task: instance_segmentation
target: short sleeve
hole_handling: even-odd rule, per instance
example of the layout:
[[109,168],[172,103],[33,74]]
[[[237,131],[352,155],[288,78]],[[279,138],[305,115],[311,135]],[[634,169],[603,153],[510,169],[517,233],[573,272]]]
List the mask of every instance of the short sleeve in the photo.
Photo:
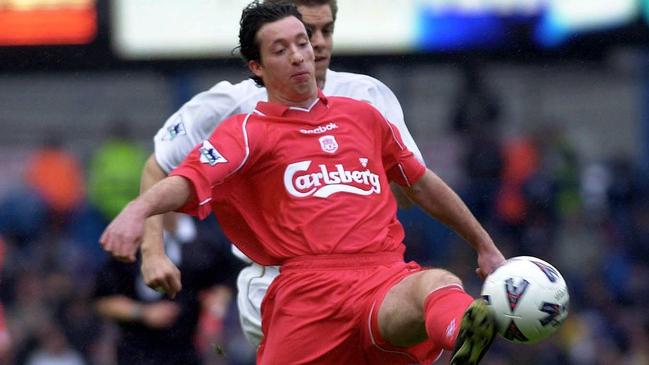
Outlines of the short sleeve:
[[198,145],[191,151],[180,165],[170,173],[170,176],[180,176],[189,180],[192,190],[192,196],[188,201],[179,211],[203,219],[208,216],[211,211],[212,190],[214,186],[222,184],[226,179],[238,171],[244,165],[249,153],[248,137],[245,128],[245,123],[249,116],[240,115],[229,119],[217,127],[209,138]]
[[384,165],[389,179],[402,186],[410,186],[418,181],[424,175],[426,168],[420,160],[408,148],[403,141],[399,130],[395,125],[383,117],[378,111],[374,111],[374,116],[379,125],[380,136],[383,160]]
[[207,138],[222,121],[234,115],[251,112],[258,101],[267,99],[265,88],[258,88],[251,79],[236,84],[232,84],[226,81],[220,82],[209,90],[195,96],[172,115],[168,119],[154,137],[155,153],[156,161],[163,170],[168,173],[180,164],[193,148]]

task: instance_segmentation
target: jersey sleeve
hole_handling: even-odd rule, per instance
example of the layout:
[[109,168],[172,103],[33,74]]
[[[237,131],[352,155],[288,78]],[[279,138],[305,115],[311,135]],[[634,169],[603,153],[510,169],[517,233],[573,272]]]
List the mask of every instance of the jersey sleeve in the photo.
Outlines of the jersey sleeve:
[[154,137],[155,153],[156,161],[163,170],[168,173],[181,163],[190,151],[209,136],[217,125],[229,117],[238,114],[250,112],[256,103],[266,97],[265,89],[257,88],[252,80],[247,80],[236,84],[232,84],[226,81],[220,82],[209,90],[195,96],[180,108],[177,112],[170,116]]
[[397,98],[391,90],[384,84],[378,80],[368,77],[373,82],[367,91],[369,95],[369,102],[382,113],[384,117],[396,127],[401,135],[401,139],[405,145],[423,165],[425,162],[423,157],[408,128],[404,119],[404,114]]
[[189,180],[192,188],[192,194],[188,202],[178,211],[203,219],[211,213],[212,188],[222,183],[230,176],[238,171],[244,164],[249,154],[248,136],[244,126],[250,115],[239,115],[229,119],[217,127],[209,138],[200,143],[188,154],[183,162],[171,172],[169,176],[180,176]]
[[379,124],[379,128],[376,128],[380,133],[381,146],[383,163],[389,179],[402,186],[410,186],[418,181],[424,175],[426,167],[403,142],[399,129],[393,123],[384,118],[382,114],[377,110],[373,110],[374,118]]

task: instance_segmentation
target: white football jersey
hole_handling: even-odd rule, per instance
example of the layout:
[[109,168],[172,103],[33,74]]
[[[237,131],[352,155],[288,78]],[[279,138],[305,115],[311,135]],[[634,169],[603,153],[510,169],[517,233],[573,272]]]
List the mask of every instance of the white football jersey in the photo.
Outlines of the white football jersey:
[[[170,117],[154,137],[156,161],[167,174],[181,163],[189,152],[198,144],[209,137],[216,126],[228,117],[238,114],[251,112],[259,101],[267,101],[266,89],[258,87],[253,80],[247,79],[234,85],[224,80],[210,89],[195,96]],[[365,75],[327,70],[326,81],[323,91],[324,95],[348,97],[368,102],[378,109],[388,120],[398,127],[404,142],[420,161],[424,162],[421,154],[405,124],[402,109],[397,99],[390,89],[377,79]]]

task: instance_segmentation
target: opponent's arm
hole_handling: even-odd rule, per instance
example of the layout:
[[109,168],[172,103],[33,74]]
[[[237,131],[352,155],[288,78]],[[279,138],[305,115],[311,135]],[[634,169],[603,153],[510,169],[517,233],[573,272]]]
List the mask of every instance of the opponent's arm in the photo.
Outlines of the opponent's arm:
[[505,259],[494,243],[489,235],[460,198],[446,183],[430,170],[426,169],[425,175],[410,187],[405,189],[408,196],[430,215],[443,223],[452,229],[468,242],[478,254],[478,265],[477,274],[483,278],[504,263]]
[[[154,216],[146,220],[146,226],[142,244],[142,251],[160,254],[164,254],[163,237],[162,228],[163,230],[162,216]],[[154,155],[151,155],[146,161],[142,172],[140,186],[140,195],[148,190],[154,185],[166,177],[166,173],[156,163]],[[112,252],[115,259],[127,262],[134,262],[136,258],[135,256],[138,246],[132,246],[128,250],[116,252]]]
[[[141,248],[141,252],[143,256],[150,255],[164,255],[163,232],[163,215],[156,215],[146,219],[143,238]],[[149,190],[154,185],[168,176],[160,167],[156,161],[154,155],[152,154],[145,163],[141,178],[140,193],[142,194]]]
[[[170,212],[165,215],[156,215],[149,218],[145,222],[141,246],[140,248],[142,257],[141,270],[144,282],[150,287],[168,293],[173,298],[177,292],[181,291],[181,274],[178,268],[169,258],[165,253],[163,232],[164,226],[164,218],[169,218]],[[158,182],[164,179],[167,175],[162,169],[157,162],[153,153],[147,161],[143,170],[141,181],[141,195],[147,191]],[[128,252],[133,255],[132,259],[134,259],[134,252]]]

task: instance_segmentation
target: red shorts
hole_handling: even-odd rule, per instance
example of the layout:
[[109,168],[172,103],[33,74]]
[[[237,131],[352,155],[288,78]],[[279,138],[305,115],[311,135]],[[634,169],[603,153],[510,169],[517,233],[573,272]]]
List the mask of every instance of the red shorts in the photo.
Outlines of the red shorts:
[[379,307],[389,289],[406,277],[423,270],[416,262],[404,263],[401,255],[392,253],[375,254],[335,255],[291,259],[281,267],[281,274],[274,280],[265,297],[262,306],[262,327],[264,338],[258,350],[257,365],[294,365],[298,364],[321,365],[368,365],[430,364],[438,358],[442,351],[441,346],[429,340],[412,347],[399,347],[388,344],[379,334],[377,320]]

